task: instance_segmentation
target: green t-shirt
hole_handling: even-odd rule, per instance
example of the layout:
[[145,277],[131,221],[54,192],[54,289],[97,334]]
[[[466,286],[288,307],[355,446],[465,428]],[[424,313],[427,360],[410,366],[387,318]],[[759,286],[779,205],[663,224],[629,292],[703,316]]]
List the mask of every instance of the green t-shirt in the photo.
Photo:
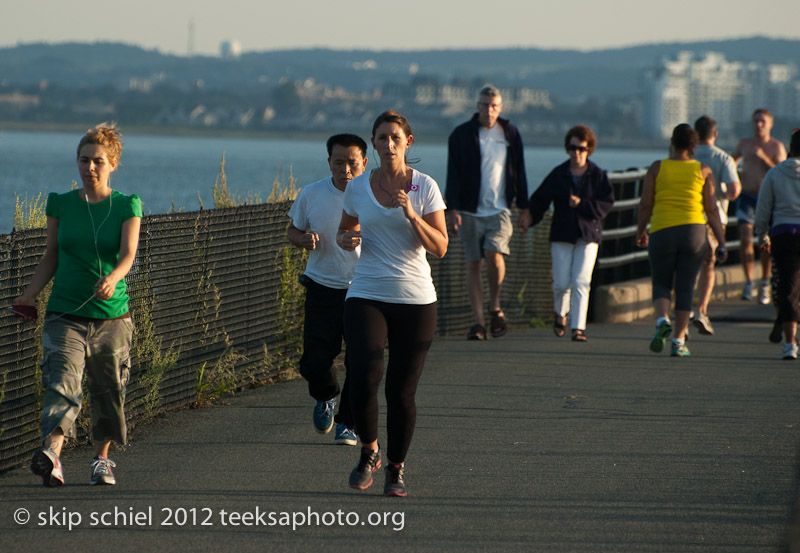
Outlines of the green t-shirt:
[[[114,293],[109,300],[101,301],[94,297],[94,285],[102,276],[109,274],[117,265],[121,239],[121,230],[123,222],[133,217],[142,217],[141,201],[137,195],[128,196],[113,190],[110,197],[98,203],[88,203],[79,197],[78,189],[63,194],[51,193],[47,199],[46,215],[59,221],[57,238],[58,242],[58,261],[51,294],[47,306],[48,311],[64,313],[95,319],[112,319],[128,313],[128,298],[124,277],[117,283]],[[97,236],[97,248],[95,248],[95,236]],[[91,297],[90,301],[79,307]]]

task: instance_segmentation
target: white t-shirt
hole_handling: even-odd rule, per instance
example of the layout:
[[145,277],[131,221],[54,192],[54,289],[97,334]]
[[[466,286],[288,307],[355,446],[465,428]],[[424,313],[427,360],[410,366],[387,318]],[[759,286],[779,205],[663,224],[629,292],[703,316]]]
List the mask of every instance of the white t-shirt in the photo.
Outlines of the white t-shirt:
[[336,236],[341,219],[344,193],[334,186],[331,177],[306,186],[300,190],[288,214],[296,228],[303,230],[310,230],[318,233],[319,239],[315,249],[309,252],[309,259],[304,273],[319,284],[336,289],[347,289],[352,280],[355,267],[359,258],[360,248],[352,252],[344,250],[337,245]]
[[479,136],[481,159],[481,186],[479,200],[475,215],[481,217],[493,216],[508,209],[505,193],[505,172],[507,152],[507,144],[502,126],[498,123],[489,129],[482,126],[479,129]]
[[[362,236],[362,253],[346,298],[356,297],[391,303],[425,305],[435,302],[437,298],[425,250],[418,240],[410,223],[406,218],[401,208],[386,208],[377,201],[370,186],[370,173],[365,173],[349,182],[344,197],[343,209],[348,214],[359,219]],[[413,169],[412,178],[408,194],[414,209],[420,216],[446,209],[438,184],[429,176]]]

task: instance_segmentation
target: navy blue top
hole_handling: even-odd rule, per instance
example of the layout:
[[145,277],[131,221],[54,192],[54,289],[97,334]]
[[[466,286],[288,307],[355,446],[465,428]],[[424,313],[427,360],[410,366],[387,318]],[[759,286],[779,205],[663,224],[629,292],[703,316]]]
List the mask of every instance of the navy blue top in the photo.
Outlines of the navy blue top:
[[[602,219],[610,212],[614,202],[613,190],[606,173],[590,160],[589,167],[576,185],[567,161],[552,170],[539,187],[531,196],[529,202],[529,209],[532,215],[534,225],[540,222],[552,203],[554,208],[550,234],[550,242],[565,242],[575,244],[580,237],[589,242],[600,242],[602,235]],[[581,199],[580,204],[575,208],[569,206],[570,191]]]

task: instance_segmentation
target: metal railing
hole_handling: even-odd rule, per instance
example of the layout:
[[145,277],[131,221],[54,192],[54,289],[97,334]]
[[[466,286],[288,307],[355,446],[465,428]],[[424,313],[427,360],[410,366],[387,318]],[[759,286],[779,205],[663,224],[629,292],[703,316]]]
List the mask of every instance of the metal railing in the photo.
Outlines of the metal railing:
[[[604,221],[603,238],[598,255],[596,268],[594,273],[593,286],[607,284],[649,276],[650,272],[647,250],[639,249],[635,243],[636,239],[638,210],[646,169],[630,169],[622,172],[609,172],[609,179],[614,189],[615,203],[611,211]],[[726,241],[729,253],[728,264],[738,262],[738,252],[740,245],[737,235],[737,219],[730,215],[726,232]],[[734,206],[731,202],[731,212]]]

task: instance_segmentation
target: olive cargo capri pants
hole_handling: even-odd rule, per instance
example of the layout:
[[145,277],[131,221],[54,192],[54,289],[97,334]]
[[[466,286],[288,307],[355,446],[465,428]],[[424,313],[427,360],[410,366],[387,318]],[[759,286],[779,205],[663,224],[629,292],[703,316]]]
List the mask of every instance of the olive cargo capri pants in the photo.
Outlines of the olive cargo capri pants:
[[42,339],[43,357],[41,366],[44,395],[41,423],[42,440],[60,427],[67,438],[75,438],[75,422],[82,406],[82,378],[85,369],[90,402],[91,438],[96,442],[114,441],[125,445],[127,436],[124,409],[126,386],[130,372],[130,352],[134,327],[131,317],[107,320],[89,319],[67,316],[48,315],[45,320]]

